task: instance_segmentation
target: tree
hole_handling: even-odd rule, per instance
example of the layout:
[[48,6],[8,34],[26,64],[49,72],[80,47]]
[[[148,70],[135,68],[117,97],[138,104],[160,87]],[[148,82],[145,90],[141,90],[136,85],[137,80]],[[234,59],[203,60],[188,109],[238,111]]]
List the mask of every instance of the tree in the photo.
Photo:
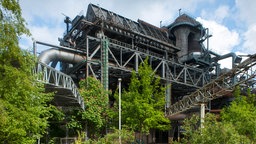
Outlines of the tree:
[[73,114],[70,118],[69,126],[79,131],[86,129],[86,125],[88,128],[88,132],[91,138],[97,138],[97,135],[100,130],[105,126],[106,121],[107,110],[109,107],[109,103],[108,96],[109,92],[105,90],[100,82],[96,79],[92,77],[89,77],[84,80],[81,80],[79,83],[81,96],[84,98],[85,106],[85,110],[74,113]]
[[18,45],[18,39],[23,34],[30,35],[28,29],[26,29],[24,20],[21,16],[21,10],[17,0],[0,0],[0,71],[0,141],[4,143],[35,143],[36,139],[41,137],[48,125],[47,119],[51,116],[49,112],[51,108],[47,103],[52,99],[52,94],[45,94],[43,86],[37,82],[32,72],[36,60],[27,52],[20,49]]
[[[141,133],[148,134],[151,128],[152,129],[166,130],[170,129],[170,122],[165,116],[164,109],[165,111],[165,87],[161,86],[160,82],[160,78],[156,78],[151,67],[148,64],[147,59],[142,63],[140,64],[138,72],[133,71],[131,77],[131,81],[128,90],[124,90],[122,94],[122,124],[125,125],[133,130]],[[115,98],[118,99],[118,97],[116,94]]]
[[184,122],[183,129],[185,130],[184,137],[181,141],[182,142],[176,142],[174,143],[178,143],[203,144],[207,144],[211,143],[218,144],[232,144],[249,143],[250,141],[246,136],[242,135],[241,136],[235,128],[235,127],[232,123],[218,122],[215,115],[207,113],[204,124],[204,128],[199,128],[199,116],[193,115],[190,119],[186,119]]
[[247,95],[248,96],[242,96],[240,90],[240,88],[236,88],[235,92],[234,93],[235,99],[231,104],[229,107],[225,108],[221,114],[221,120],[226,123],[230,123],[234,125],[236,130],[237,130],[240,135],[243,135],[247,137],[252,141],[256,141],[256,102],[256,98],[255,94],[251,94],[249,89],[248,88]]
[[223,109],[220,116],[220,121],[217,121],[216,116],[211,114],[207,114],[205,120],[204,124],[204,128],[198,128],[198,124],[199,118],[198,116],[194,116],[191,118],[184,121],[183,129],[185,129],[184,138],[181,142],[184,143],[188,143],[195,144],[199,143],[204,144],[212,143],[219,144],[233,144],[248,143],[252,143],[256,141],[256,109],[255,104],[256,98],[255,94],[251,94],[249,89],[247,96],[242,96],[240,92],[240,88],[235,88],[234,94],[235,100],[231,102],[230,106]]

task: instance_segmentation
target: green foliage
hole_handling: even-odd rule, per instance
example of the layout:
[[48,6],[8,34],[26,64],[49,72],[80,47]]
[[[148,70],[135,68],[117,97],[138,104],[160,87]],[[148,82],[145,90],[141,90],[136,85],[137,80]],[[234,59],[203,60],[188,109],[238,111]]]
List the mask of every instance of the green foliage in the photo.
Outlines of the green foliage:
[[126,144],[134,142],[134,132],[129,130],[125,128],[124,128],[120,131],[116,129],[114,129],[112,133],[109,133],[103,137],[96,140],[90,140],[83,142],[82,138],[83,139],[85,139],[85,136],[81,135],[79,135],[78,140],[74,143],[77,144],[119,144],[119,135],[121,132],[121,139],[122,143]]
[[242,135],[247,136],[250,140],[255,141],[256,141],[256,111],[255,98],[256,98],[255,94],[251,94],[248,90],[248,95],[246,96],[239,95],[235,97],[235,99],[231,104],[229,107],[225,108],[221,114],[221,120],[224,122],[233,124],[240,135]]
[[94,78],[90,77],[87,78],[87,79],[80,81],[79,86],[80,84],[80,93],[84,100],[86,106],[84,111],[74,111],[69,118],[69,126],[70,128],[74,128],[77,130],[84,130],[86,125],[88,126],[88,129],[91,136],[97,134],[102,127],[104,127],[106,121],[105,121],[107,113],[106,112],[108,108],[108,102],[109,104],[108,95],[108,91],[106,91],[98,80]]
[[188,143],[195,144],[199,143],[204,144],[212,143],[219,144],[231,144],[252,143],[256,141],[256,119],[255,94],[251,94],[249,90],[247,96],[242,96],[240,93],[240,89],[236,88],[234,92],[235,99],[229,107],[224,108],[222,112],[220,117],[221,121],[217,121],[215,115],[207,114],[205,120],[203,129],[198,128],[198,124],[199,118],[198,116],[194,116],[189,119],[184,120],[184,124],[183,128],[185,129],[184,138],[180,143]]
[[[147,58],[139,67],[138,74],[133,70],[131,80],[129,87],[127,91],[123,91],[122,96],[122,124],[127,126],[133,130],[148,134],[150,129],[157,128],[155,129],[165,130],[170,129],[170,124],[169,120],[165,117],[164,113],[165,101],[165,88],[160,85],[160,78],[155,78],[153,71],[147,62]],[[116,93],[115,97],[118,101],[118,96]],[[115,119],[117,119],[117,115],[116,117]]]
[[10,34],[8,35],[6,36],[2,36],[0,37],[5,37],[7,40],[11,34],[11,37],[21,36],[23,34],[25,34],[30,35],[29,30],[24,26],[26,25],[25,21],[22,17],[21,10],[20,6],[17,0],[0,0],[0,17],[1,23],[0,25],[1,31],[0,33],[3,34],[2,32],[4,32],[4,34]]
[[28,52],[20,50],[18,43],[18,38],[23,34],[29,35],[29,31],[26,29],[24,20],[21,16],[21,10],[17,0],[0,0],[0,71],[0,137],[0,141],[4,143],[25,143],[27,144],[32,143],[44,133],[48,124],[47,119],[52,116],[49,111],[53,108],[47,104],[52,98],[52,94],[45,94],[44,91],[43,85],[38,83],[32,73],[35,63],[35,59]]
[[80,84],[80,92],[84,99],[86,106],[86,108],[82,115],[83,119],[88,121],[89,123],[93,123],[96,128],[99,128],[103,126],[104,122],[104,116],[106,116],[106,110],[108,107],[109,100],[108,99],[108,93],[103,87],[99,81],[91,77],[88,77],[86,80],[80,81],[79,86]]
[[199,117],[194,115],[189,119],[185,120],[184,123],[183,127],[185,131],[184,136],[186,137],[180,141],[182,142],[180,143],[201,144],[207,144],[211,143],[218,144],[232,144],[249,143],[250,141],[249,139],[242,135],[238,133],[233,125],[229,123],[219,122],[216,119],[215,115],[209,114],[207,114],[205,119],[204,128],[198,128],[199,125],[198,120],[199,122]]
[[47,102],[52,99],[52,95],[44,94],[44,89],[42,85],[37,82],[31,71],[35,63],[34,59],[32,57],[29,53],[22,51],[15,45],[6,45],[7,50],[0,53],[0,72],[1,70],[0,79],[0,104],[4,107],[3,112],[6,116],[5,117],[5,122],[1,124],[0,133],[0,141],[4,141],[12,143],[33,143],[36,138],[40,137],[40,134],[44,133],[47,126],[47,120],[50,115],[49,111],[51,108],[47,106]]
[[3,122],[0,127],[0,141],[5,141],[9,143],[34,143],[35,139],[40,137],[44,133],[46,128],[48,124],[47,120],[50,116],[49,110],[53,109],[46,104],[52,99],[52,94],[45,94],[44,91],[43,85],[39,84],[36,80],[32,73],[32,69],[35,63],[34,59],[33,59],[29,53],[21,51],[19,48],[13,49],[16,51],[9,50],[9,53],[5,52],[0,54],[0,94],[0,104],[3,109],[1,109],[2,117],[4,116]]

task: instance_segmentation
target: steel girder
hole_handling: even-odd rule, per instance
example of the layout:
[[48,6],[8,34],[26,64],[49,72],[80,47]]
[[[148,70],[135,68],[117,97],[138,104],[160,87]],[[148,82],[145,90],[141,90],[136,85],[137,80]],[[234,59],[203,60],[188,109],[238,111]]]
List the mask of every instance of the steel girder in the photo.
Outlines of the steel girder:
[[[197,88],[201,87],[210,81],[209,73],[197,68],[191,67],[193,66],[179,64],[167,59],[159,54],[155,53],[145,50],[143,51],[138,47],[133,46],[129,44],[108,38],[109,42],[109,46],[107,47],[109,60],[108,61],[109,65],[107,66],[118,71],[119,70],[129,72],[133,70],[137,71],[140,63],[144,61],[146,57],[149,57],[150,64],[155,73],[159,76],[164,80],[169,82],[176,83],[187,86]],[[98,60],[102,56],[96,55],[101,53],[101,39],[93,37],[87,36],[88,46],[89,46],[91,41],[95,42],[96,40],[99,43],[96,48],[87,47],[88,57],[89,57],[88,64],[90,68],[90,74],[92,74],[96,77],[95,73],[98,73],[93,69],[92,65],[98,65],[103,62]]]
[[[184,96],[183,99],[170,106],[168,114],[169,114],[169,116],[179,113],[183,112],[196,106],[201,103],[205,103],[209,102],[209,101],[223,96],[233,91],[233,90],[236,86],[247,82],[252,79],[256,78],[256,54],[254,54],[247,59],[243,62],[228,72],[220,76],[216,79],[207,84],[201,88],[197,90],[191,94],[187,96]],[[236,81],[234,81],[234,77],[238,77]]]

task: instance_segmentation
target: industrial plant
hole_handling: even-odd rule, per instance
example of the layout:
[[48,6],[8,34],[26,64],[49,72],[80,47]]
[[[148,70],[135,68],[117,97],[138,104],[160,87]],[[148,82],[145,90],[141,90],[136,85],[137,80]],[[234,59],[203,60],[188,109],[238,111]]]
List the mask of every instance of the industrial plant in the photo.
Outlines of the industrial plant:
[[[129,84],[132,70],[137,71],[141,62],[148,58],[148,62],[157,76],[161,77],[161,85],[170,86],[166,90],[165,101],[166,116],[170,119],[172,126],[169,131],[157,131],[144,138],[144,141],[150,143],[168,143],[168,140],[178,138],[182,132],[181,121],[192,114],[197,112],[203,119],[206,112],[218,113],[223,106],[227,105],[232,99],[232,92],[235,86],[244,84],[248,87],[255,88],[255,71],[252,70],[256,63],[256,55],[251,55],[244,59],[233,52],[221,55],[209,49],[210,31],[192,17],[186,14],[179,14],[177,18],[171,23],[167,25],[158,27],[139,19],[135,21],[103,8],[97,5],[89,4],[86,15],[78,15],[72,20],[68,17],[65,18],[66,29],[63,37],[59,39],[60,45],[54,45],[34,40],[34,52],[36,53],[38,48],[42,46],[47,48],[38,55],[38,64],[36,68],[36,73],[43,73],[37,79],[44,83],[47,91],[56,91],[53,102],[56,106],[65,107],[79,107],[83,110],[86,104],[78,92],[78,84],[80,80],[90,76],[99,79],[106,90],[116,90],[118,83],[118,79],[122,78],[122,87],[125,88]],[[228,58],[233,59],[230,63],[233,69],[221,69],[220,61]]]

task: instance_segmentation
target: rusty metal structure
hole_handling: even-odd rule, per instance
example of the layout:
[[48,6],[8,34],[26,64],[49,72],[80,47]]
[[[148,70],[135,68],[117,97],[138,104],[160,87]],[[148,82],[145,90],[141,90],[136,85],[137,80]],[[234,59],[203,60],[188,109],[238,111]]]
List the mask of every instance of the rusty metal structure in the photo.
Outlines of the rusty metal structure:
[[[44,51],[39,55],[39,62],[35,72],[43,74],[38,77],[39,81],[46,83],[46,88],[50,91],[57,91],[55,98],[55,104],[59,106],[79,106],[84,108],[84,103],[76,88],[79,80],[91,76],[100,79],[105,89],[116,89],[118,78],[122,78],[124,87],[129,83],[130,73],[133,70],[138,71],[139,64],[148,57],[149,63],[156,74],[161,77],[162,82],[165,86],[171,84],[171,88],[166,90],[166,113],[169,118],[173,120],[179,120],[179,114],[185,114],[199,110],[198,104],[205,103],[209,107],[220,101],[209,102],[214,99],[228,95],[235,86],[249,81],[255,81],[255,55],[250,56],[248,59],[239,65],[242,58],[233,53],[221,55],[209,50],[208,40],[210,36],[208,28],[204,28],[200,23],[190,16],[186,14],[182,14],[170,25],[159,27],[150,24],[142,20],[134,21],[93,4],[89,4],[86,15],[78,15],[72,21],[67,17],[64,22],[66,23],[66,31],[63,37],[59,39],[60,46],[53,45],[37,41],[34,44],[35,50],[38,46],[43,45],[51,48]],[[219,61],[229,57],[233,58],[231,64],[233,69],[223,75],[222,76]],[[203,41],[208,42],[205,48]],[[252,74],[246,75],[249,69]],[[251,82],[251,86],[255,86],[255,82]]]

